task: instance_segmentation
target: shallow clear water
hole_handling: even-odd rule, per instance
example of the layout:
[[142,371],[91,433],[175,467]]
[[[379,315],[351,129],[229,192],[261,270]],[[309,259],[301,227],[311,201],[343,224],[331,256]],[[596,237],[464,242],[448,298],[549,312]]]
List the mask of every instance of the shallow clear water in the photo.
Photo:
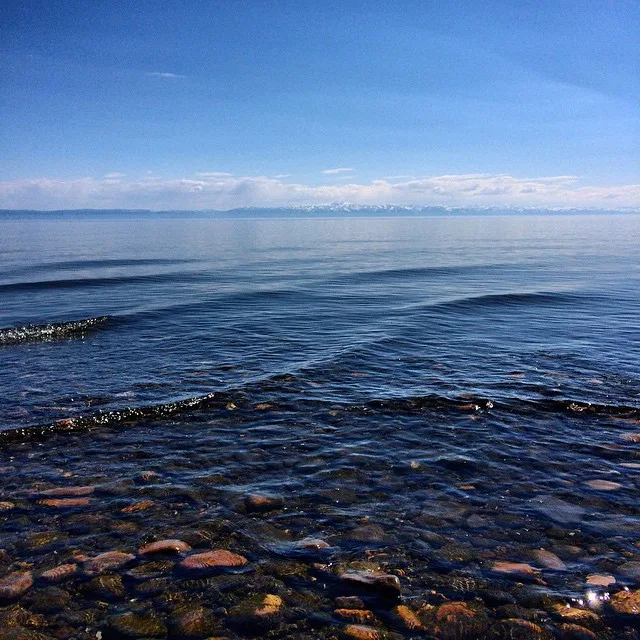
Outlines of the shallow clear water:
[[[3,517],[8,531],[6,568],[25,561],[45,570],[72,548],[85,551],[132,550],[149,539],[230,522],[236,548],[258,564],[289,556],[286,544],[309,535],[329,541],[331,563],[357,562],[374,554],[384,570],[402,570],[406,601],[428,604],[436,593],[470,599],[487,587],[516,588],[491,568],[500,560],[532,563],[545,594],[572,602],[584,596],[589,573],[615,573],[617,589],[635,584],[624,564],[640,560],[637,498],[640,430],[640,217],[621,215],[366,219],[0,221],[0,326],[9,328],[109,316],[104,324],[59,335],[34,334],[0,341],[0,429],[4,430],[0,499],[16,503]],[[57,516],[58,541],[44,553],[19,542],[25,531],[49,531],[32,491],[64,484],[95,484],[100,498],[80,511]],[[258,492],[279,496],[286,507],[254,515],[245,511],[243,496]],[[535,551],[550,548],[566,565],[561,571],[536,564]],[[155,511],[123,516],[122,507],[141,498],[153,498]],[[146,468],[160,473],[160,486],[125,485]],[[77,519],[94,515],[95,532],[77,526]],[[203,396],[187,406],[165,404]],[[155,612],[172,615],[150,600]],[[198,598],[212,598],[201,587]]]

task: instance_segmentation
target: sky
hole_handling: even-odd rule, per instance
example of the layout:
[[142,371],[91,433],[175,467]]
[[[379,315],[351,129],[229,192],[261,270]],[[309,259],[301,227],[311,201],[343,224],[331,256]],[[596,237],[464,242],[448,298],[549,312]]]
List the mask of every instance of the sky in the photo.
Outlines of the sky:
[[640,208],[640,3],[636,0],[483,0],[404,0],[400,2],[345,0],[188,0],[140,1],[4,0],[0,5],[0,208],[56,209],[69,208],[224,209],[249,206],[289,206],[335,202],[413,205]]

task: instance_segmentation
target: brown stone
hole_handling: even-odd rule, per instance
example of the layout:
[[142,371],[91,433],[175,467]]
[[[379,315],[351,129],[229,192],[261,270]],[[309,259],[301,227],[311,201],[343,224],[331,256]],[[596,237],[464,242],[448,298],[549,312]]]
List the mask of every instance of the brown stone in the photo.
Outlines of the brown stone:
[[402,624],[408,631],[423,630],[425,629],[416,614],[408,607],[405,605],[396,606],[393,611],[399,617],[402,622]]
[[512,562],[500,561],[498,562],[494,562],[491,568],[494,572],[510,575],[519,578],[526,578],[530,579],[535,578],[539,575],[534,568],[529,564],[525,563],[518,563]]
[[216,621],[211,612],[200,606],[179,608],[174,614],[171,626],[172,634],[182,638],[202,638],[208,636],[216,630]]
[[386,596],[399,597],[401,589],[398,577],[378,571],[360,570],[349,570],[339,575],[340,579],[343,583],[368,589],[379,593]]
[[7,501],[0,501],[0,512],[7,511],[11,510],[15,508],[15,504],[11,502]]
[[127,506],[122,508],[121,511],[123,513],[132,513],[145,510],[151,507],[155,504],[153,500],[143,500],[145,501],[140,501]]
[[451,602],[442,605],[436,610],[434,635],[438,638],[455,640],[474,640],[479,637],[486,631],[488,624],[486,616],[481,612],[477,611],[464,602]]
[[91,495],[95,490],[95,486],[73,486],[69,487],[59,487],[46,490],[39,492],[39,496],[52,497],[78,497]]
[[89,498],[52,498],[39,500],[37,504],[58,508],[67,508],[88,506],[90,502]]
[[246,565],[248,561],[245,557],[226,550],[218,549],[207,552],[191,555],[180,562],[180,567],[184,570],[190,572],[201,572],[205,571],[241,567]]
[[371,611],[362,609],[355,609],[339,608],[334,611],[334,614],[340,618],[360,624],[371,623],[375,622],[375,616]]
[[0,600],[10,600],[18,598],[28,591],[33,584],[33,574],[29,571],[16,571],[0,579]]
[[246,496],[244,500],[246,510],[249,512],[263,512],[283,508],[284,502],[282,498],[259,494],[251,494],[253,495]]
[[592,631],[576,624],[565,623],[558,626],[561,634],[561,640],[598,640],[598,636]]
[[591,574],[587,576],[586,583],[587,585],[607,587],[611,585],[616,583],[615,577],[611,575],[597,574]]
[[142,546],[138,551],[140,555],[150,555],[162,553],[186,553],[191,551],[191,546],[181,540],[173,539],[168,539],[164,540],[156,541]]
[[610,598],[609,607],[611,611],[618,615],[635,616],[640,615],[640,590],[626,591],[626,590],[617,593]]
[[73,563],[66,564],[63,564],[43,572],[40,576],[41,579],[51,583],[55,583],[63,581],[76,575],[78,570],[77,564]]
[[343,630],[344,634],[349,638],[353,638],[356,640],[380,640],[384,637],[381,632],[371,627],[363,625],[357,625],[349,624]]
[[119,568],[134,560],[135,556],[132,554],[116,551],[110,551],[98,555],[85,561],[83,565],[83,570],[89,575],[97,575],[106,571]]
[[533,552],[533,556],[538,564],[543,567],[549,569],[562,571],[566,570],[566,564],[554,553],[541,549]]

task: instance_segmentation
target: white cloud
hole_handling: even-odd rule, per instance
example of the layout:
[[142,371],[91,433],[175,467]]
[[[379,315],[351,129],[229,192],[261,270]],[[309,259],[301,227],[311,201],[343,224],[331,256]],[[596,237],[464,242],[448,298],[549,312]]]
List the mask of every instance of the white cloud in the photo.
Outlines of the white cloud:
[[155,71],[151,72],[146,72],[145,75],[149,77],[169,79],[175,79],[186,78],[185,75],[168,72],[162,72]]
[[201,177],[208,178],[225,177],[229,177],[233,175],[233,174],[225,172],[200,172],[196,174],[196,176]]
[[333,175],[350,172],[352,172],[355,170],[352,168],[335,168],[331,169],[327,169],[322,171],[322,174],[329,175]]
[[126,177],[126,174],[118,172],[112,172],[104,175],[103,178],[108,179],[115,179],[122,178]]
[[0,208],[26,208],[47,210],[66,208],[222,209],[249,206],[276,206],[299,205],[344,201],[360,204],[395,204],[473,206],[571,207],[640,208],[640,184],[611,186],[581,185],[575,176],[556,176],[520,178],[505,174],[457,174],[424,177],[395,182],[384,179],[343,184],[325,184],[315,185],[285,182],[279,177],[253,176],[235,176],[219,172],[205,172],[190,177],[166,178],[152,176],[136,179],[123,177],[83,178],[68,180],[45,178],[24,179],[0,182]]

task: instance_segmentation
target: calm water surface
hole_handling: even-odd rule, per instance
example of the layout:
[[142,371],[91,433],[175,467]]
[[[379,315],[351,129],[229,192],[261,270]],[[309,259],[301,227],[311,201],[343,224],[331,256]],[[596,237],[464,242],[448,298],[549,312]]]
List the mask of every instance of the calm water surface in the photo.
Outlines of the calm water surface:
[[[77,552],[132,551],[149,539],[187,537],[194,546],[232,548],[250,558],[252,593],[313,593],[313,599],[287,604],[326,618],[285,617],[272,627],[272,637],[330,637],[344,622],[332,617],[332,589],[310,573],[319,561],[333,567],[370,565],[400,576],[404,602],[419,610],[428,627],[430,610],[445,601],[482,599],[488,609],[501,600],[485,594],[500,589],[506,606],[535,607],[544,633],[556,633],[563,618],[551,608],[559,603],[598,609],[609,594],[640,581],[638,486],[640,427],[640,218],[631,216],[498,217],[366,219],[0,221],[0,326],[8,328],[109,316],[100,326],[43,341],[44,333],[21,337],[8,329],[0,333],[1,499],[14,505],[4,513],[7,553],[0,560],[7,573],[25,561],[41,572]],[[253,637],[229,612],[251,595],[237,585],[222,597],[219,584],[186,585],[168,579],[166,587],[219,610],[216,624],[226,633]],[[33,493],[55,486],[95,485],[89,506],[56,510],[53,525]],[[108,612],[94,613],[86,638],[100,629],[119,637],[113,617],[127,613],[131,606],[117,599]],[[162,618],[171,638],[176,611],[156,594],[144,599],[142,613]],[[97,609],[84,576],[67,586],[78,612]],[[278,507],[255,513],[244,503],[248,494],[271,495]],[[301,552],[296,542],[311,535],[331,545],[316,557]],[[383,606],[374,625],[410,638],[414,634],[386,619]],[[512,575],[495,569],[501,561],[528,564],[533,573]],[[594,574],[611,576],[616,582],[595,592],[586,582]],[[45,545],[24,544],[25,534],[49,534]],[[599,637],[617,637],[604,613]],[[59,638],[63,623],[52,613],[46,622]],[[531,592],[555,600],[545,608],[531,602]],[[158,473],[158,482],[138,483],[143,470]],[[487,609],[490,630],[506,617]],[[138,512],[122,510],[145,499],[154,504]],[[139,584],[124,580],[130,596]]]

